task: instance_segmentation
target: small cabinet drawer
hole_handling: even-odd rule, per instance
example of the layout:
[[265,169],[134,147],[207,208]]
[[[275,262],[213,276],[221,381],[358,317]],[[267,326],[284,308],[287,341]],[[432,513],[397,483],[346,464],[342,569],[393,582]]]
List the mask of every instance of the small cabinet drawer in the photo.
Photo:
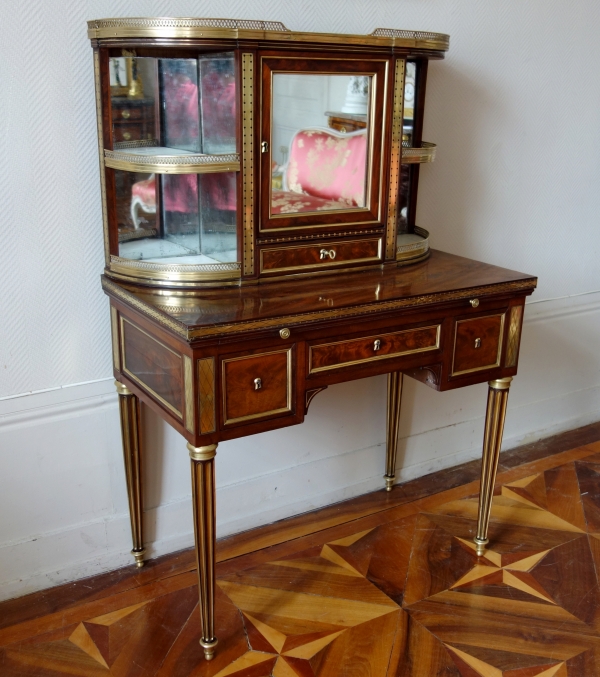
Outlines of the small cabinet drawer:
[[292,412],[292,347],[286,349],[247,356],[222,359],[223,422],[225,426],[243,422]]
[[455,376],[498,367],[500,363],[504,330],[505,314],[500,313],[456,321],[452,369],[451,375]]
[[114,142],[131,141],[136,141],[142,139],[142,131],[140,125],[134,124],[136,125],[119,125],[114,127]]
[[261,273],[289,272],[310,269],[326,268],[354,263],[364,263],[382,260],[382,238],[376,238],[370,239],[332,242],[319,244],[270,248],[263,248],[260,253],[260,269]]
[[368,362],[393,358],[428,351],[439,349],[441,325],[436,324],[430,326],[374,335],[351,340],[313,345],[309,349],[309,374],[313,374]]

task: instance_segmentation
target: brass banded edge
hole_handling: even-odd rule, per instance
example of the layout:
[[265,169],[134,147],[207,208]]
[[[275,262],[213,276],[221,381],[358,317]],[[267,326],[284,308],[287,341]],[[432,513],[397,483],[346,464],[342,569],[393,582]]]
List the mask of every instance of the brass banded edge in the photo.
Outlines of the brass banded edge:
[[241,276],[241,271],[237,264],[232,264],[228,270],[228,264],[206,264],[206,267],[212,266],[225,268],[225,270],[186,270],[186,264],[165,264],[164,269],[157,265],[147,269],[139,266],[137,261],[129,261],[112,255],[108,267],[109,271],[126,275],[132,278],[169,282],[199,282],[217,280],[238,280]]
[[422,142],[421,147],[417,148],[409,147],[411,148],[403,147],[402,150],[402,160],[403,164],[413,164],[430,163],[434,161],[436,155],[437,145],[429,142]]
[[192,368],[193,370],[192,360],[189,356],[184,354],[183,356],[184,376],[184,389],[185,411],[185,426],[187,430],[193,434],[195,432],[194,415],[193,381],[193,377]]
[[[297,42],[302,43],[313,42],[318,43],[410,48],[439,51],[447,51],[449,47],[449,35],[445,34],[415,31],[405,31],[414,35],[385,35],[381,34],[385,29],[377,29],[378,35],[337,34],[291,31],[281,24],[278,29],[203,25],[190,25],[195,19],[177,18],[148,18],[141,17],[133,19],[101,19],[88,22],[88,39],[93,40],[135,38],[205,39],[256,40],[271,42]],[[145,20],[149,25],[142,25]],[[233,20],[222,20],[229,23]]]
[[215,173],[236,172],[240,170],[240,162],[231,162],[204,164],[176,164],[156,162],[155,163],[139,162],[134,162],[106,156],[105,159],[105,166],[109,168],[125,171],[148,174],[153,173],[174,175],[172,174],[196,174]]

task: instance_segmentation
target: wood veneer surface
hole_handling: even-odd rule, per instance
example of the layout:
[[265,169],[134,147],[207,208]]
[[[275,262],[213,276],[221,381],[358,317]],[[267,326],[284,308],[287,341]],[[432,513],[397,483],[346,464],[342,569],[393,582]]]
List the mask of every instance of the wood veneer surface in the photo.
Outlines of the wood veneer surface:
[[220,541],[217,571],[217,633],[220,641],[214,662],[206,663],[202,657],[193,554],[191,550],[154,561],[138,573],[132,567],[0,604],[0,672],[1,676],[122,675],[275,677],[359,675],[483,677],[593,677],[600,674],[600,441],[600,423],[503,454],[491,518],[489,551],[478,560],[471,545],[476,519],[479,463],[470,463],[398,486],[389,494],[379,492]]
[[119,286],[150,307],[178,321],[191,330],[207,326],[282,317],[369,304],[382,304],[386,302],[441,294],[496,285],[500,294],[502,285],[515,282],[530,283],[528,294],[535,287],[536,277],[438,251],[432,251],[430,258],[425,262],[402,268],[394,267],[354,273],[304,278],[301,284],[296,280],[266,283],[253,286],[226,288],[216,290],[204,289],[198,292],[168,293],[142,288],[120,282]]

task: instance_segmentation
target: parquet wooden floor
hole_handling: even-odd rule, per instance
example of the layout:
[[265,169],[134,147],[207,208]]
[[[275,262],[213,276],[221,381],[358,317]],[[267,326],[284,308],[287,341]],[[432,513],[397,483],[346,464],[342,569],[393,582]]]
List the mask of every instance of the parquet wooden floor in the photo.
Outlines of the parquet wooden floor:
[[218,557],[217,632],[219,643],[214,661],[205,663],[198,641],[200,633],[194,565],[190,551],[149,564],[147,569],[122,571],[86,582],[0,605],[0,676],[5,677],[113,676],[126,677],[384,677],[600,677],[600,441],[512,467],[501,466],[491,518],[490,549],[478,559],[472,544],[476,519],[478,482],[470,481],[427,496],[414,482],[342,505],[221,542]]

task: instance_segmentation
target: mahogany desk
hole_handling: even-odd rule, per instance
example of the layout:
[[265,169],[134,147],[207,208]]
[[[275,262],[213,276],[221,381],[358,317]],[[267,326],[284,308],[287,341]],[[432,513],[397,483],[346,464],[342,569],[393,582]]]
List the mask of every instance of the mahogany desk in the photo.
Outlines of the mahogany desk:
[[110,297],[114,368],[118,389],[133,540],[133,554],[139,567],[144,564],[139,401],[150,407],[186,438],[191,459],[196,551],[198,563],[202,643],[207,660],[213,657],[217,641],[214,630],[215,490],[214,460],[219,442],[303,422],[312,398],[329,385],[388,372],[387,443],[384,479],[389,491],[394,482],[403,373],[441,391],[489,381],[483,448],[482,476],[476,542],[479,555],[485,550],[490,511],[510,383],[516,373],[525,298],[536,288],[535,277],[433,250],[429,260],[407,267],[388,266],[369,271],[201,291],[153,290],[102,278],[103,288]]

